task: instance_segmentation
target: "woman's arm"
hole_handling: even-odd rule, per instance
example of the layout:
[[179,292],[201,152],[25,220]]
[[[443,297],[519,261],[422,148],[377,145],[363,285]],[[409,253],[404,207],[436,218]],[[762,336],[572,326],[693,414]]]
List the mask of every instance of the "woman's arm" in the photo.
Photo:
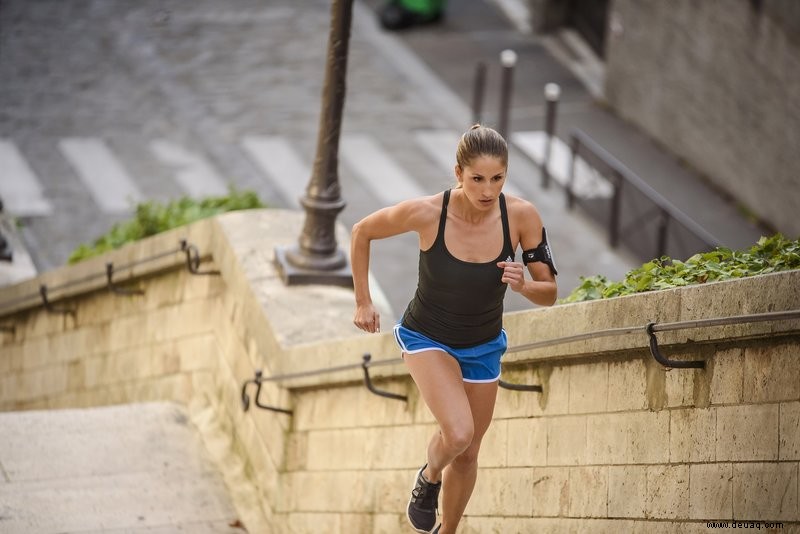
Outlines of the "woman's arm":
[[351,237],[351,261],[356,305],[354,324],[359,328],[368,332],[377,332],[380,328],[380,319],[378,311],[373,305],[369,289],[368,279],[371,241],[390,237],[411,231],[421,232],[426,229],[426,224],[430,224],[431,213],[435,216],[435,211],[431,211],[431,196],[402,202],[394,206],[381,209],[367,216],[353,226]]
[[[503,282],[508,283],[512,290],[521,294],[533,303],[544,306],[550,306],[555,303],[557,296],[557,285],[555,276],[547,264],[540,262],[532,262],[527,265],[532,281],[525,278],[523,264],[511,262],[499,262],[498,266],[504,269]],[[519,242],[523,251],[536,248],[542,242],[542,223],[540,215],[534,206],[528,202],[520,199],[509,199],[509,216],[519,233]]]

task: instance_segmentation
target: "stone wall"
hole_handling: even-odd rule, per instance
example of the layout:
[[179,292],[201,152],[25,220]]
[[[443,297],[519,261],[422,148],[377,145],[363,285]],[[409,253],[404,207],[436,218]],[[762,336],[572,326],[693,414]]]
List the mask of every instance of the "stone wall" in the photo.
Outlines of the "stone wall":
[[800,102],[795,96],[800,88],[800,42],[796,30],[800,25],[800,12],[796,2],[778,0],[707,2],[680,0],[669,2],[630,0],[614,0],[609,18],[610,30],[607,37],[606,98],[621,116],[639,126],[763,220],[790,236],[800,235],[800,224],[794,214],[800,202],[800,161],[796,156],[796,149],[800,144]]
[[[551,394],[543,404],[535,393],[501,391],[495,421],[486,437],[481,458],[479,480],[461,532],[706,532],[706,521],[739,519],[798,524],[798,461],[800,457],[800,410],[798,338],[764,344],[744,345],[705,351],[714,373],[710,379],[700,371],[663,371],[641,352],[543,368],[519,375],[548,380]],[[400,403],[369,396],[361,389],[347,388],[299,394],[285,484],[288,491],[284,505],[295,532],[312,533],[320,523],[336,525],[335,532],[403,532],[406,527],[402,513],[413,470],[424,461],[425,444],[435,428],[430,415],[414,394],[408,410]],[[664,406],[652,411],[652,389],[660,389]]]
[[[392,533],[408,531],[403,514],[409,488],[435,424],[401,365],[375,366],[376,386],[409,396],[407,403],[375,396],[361,384],[361,368],[264,385],[260,402],[294,410],[293,416],[241,406],[241,386],[260,367],[266,376],[358,363],[365,352],[378,361],[398,358],[391,334],[361,335],[351,326],[352,293],[338,288],[283,288],[270,262],[274,245],[293,241],[302,223],[298,214],[269,210],[229,214],[138,243],[99,259],[43,275],[40,279],[0,290],[0,325],[15,327],[0,338],[0,410],[93,406],[151,400],[172,400],[187,404],[250,532],[305,533],[327,532]],[[665,354],[674,359],[705,359],[705,370],[665,370],[650,357],[644,330],[541,347],[527,346],[534,342],[611,328],[785,310],[800,309],[800,271],[702,286],[508,314],[504,318],[513,350],[504,358],[504,381],[543,385],[543,393],[500,391],[495,420],[484,442],[479,480],[461,532],[707,532],[706,521],[754,520],[781,522],[791,531],[800,527],[800,320],[682,330],[657,334]],[[172,247],[185,236],[206,258],[200,269],[219,269],[221,275],[190,275],[180,255],[119,279],[145,289],[143,296],[116,296],[99,285],[67,295],[75,315],[54,315],[32,302],[7,308],[3,304],[35,291],[42,284],[82,278],[111,260],[118,264]]]
[[[668,358],[706,360],[706,370],[665,370],[649,355],[645,333],[588,340],[509,354],[504,363],[504,379],[514,383],[543,384],[544,394],[501,390],[493,424],[483,443],[479,481],[462,529],[464,533],[507,532],[707,532],[707,521],[755,520],[799,528],[798,473],[800,458],[800,341],[797,322],[723,327],[660,335]],[[295,423],[287,464],[285,509],[296,532],[311,533],[322,521],[337,526],[337,532],[402,532],[406,527],[401,513],[414,468],[421,464],[427,441],[436,425],[409,380],[397,378],[384,387],[409,396],[409,405],[369,395],[363,387],[299,390],[295,397]],[[506,315],[512,346],[608,328],[798,308],[800,272],[784,275]]]

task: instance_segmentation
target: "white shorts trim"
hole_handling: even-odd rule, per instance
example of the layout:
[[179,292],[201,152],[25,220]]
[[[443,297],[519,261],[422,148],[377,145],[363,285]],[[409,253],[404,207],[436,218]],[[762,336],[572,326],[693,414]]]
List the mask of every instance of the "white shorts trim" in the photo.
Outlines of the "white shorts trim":
[[432,346],[432,347],[414,350],[408,350],[399,335],[399,325],[395,325],[393,329],[394,336],[395,340],[402,352],[409,355],[436,350],[448,354],[445,350],[439,347]]
[[496,378],[490,379],[471,379],[463,378],[464,383],[465,382],[472,383],[490,383],[494,382],[499,381],[500,377],[500,375],[499,374]]
[[[402,325],[398,324],[393,327],[394,338],[403,355],[411,355],[425,352],[436,351],[442,352],[452,357],[458,362],[458,358],[443,348],[433,345],[419,349],[413,350],[409,350],[403,342],[399,333],[400,326]],[[462,377],[462,381],[468,383],[492,383],[497,382],[500,378],[502,374],[498,374],[496,377],[489,379],[470,379]],[[505,334],[504,328],[501,333]]]

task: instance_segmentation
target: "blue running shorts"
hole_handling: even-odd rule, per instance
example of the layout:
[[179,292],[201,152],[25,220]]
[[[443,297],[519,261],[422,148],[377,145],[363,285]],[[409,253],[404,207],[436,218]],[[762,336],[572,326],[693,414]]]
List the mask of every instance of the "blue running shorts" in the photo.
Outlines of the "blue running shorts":
[[417,332],[404,327],[398,324],[394,328],[394,334],[395,340],[403,353],[410,355],[424,351],[437,350],[447,353],[456,359],[460,366],[464,382],[479,383],[487,383],[497,381],[500,377],[501,366],[500,361],[507,348],[507,336],[504,328],[496,338],[490,341],[473,347],[463,348],[453,348],[429,338]]

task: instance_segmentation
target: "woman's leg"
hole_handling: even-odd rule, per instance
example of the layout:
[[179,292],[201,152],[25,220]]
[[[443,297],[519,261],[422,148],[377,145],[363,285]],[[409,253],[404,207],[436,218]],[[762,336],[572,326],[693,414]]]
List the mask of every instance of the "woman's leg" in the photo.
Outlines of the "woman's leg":
[[428,465],[423,474],[428,481],[437,483],[441,479],[443,469],[467,449],[473,441],[475,426],[472,410],[458,362],[451,356],[439,350],[433,350],[412,354],[406,354],[404,360],[426,404],[433,414],[439,425],[439,430],[432,438],[428,447],[427,461]]
[[442,523],[440,534],[451,534],[455,533],[471,495],[476,482],[478,466],[477,460],[482,439],[491,422],[497,394],[498,381],[488,383],[463,383],[473,418],[474,430],[472,442],[466,450],[457,456],[453,460],[444,471],[442,490],[443,494],[441,511]]

